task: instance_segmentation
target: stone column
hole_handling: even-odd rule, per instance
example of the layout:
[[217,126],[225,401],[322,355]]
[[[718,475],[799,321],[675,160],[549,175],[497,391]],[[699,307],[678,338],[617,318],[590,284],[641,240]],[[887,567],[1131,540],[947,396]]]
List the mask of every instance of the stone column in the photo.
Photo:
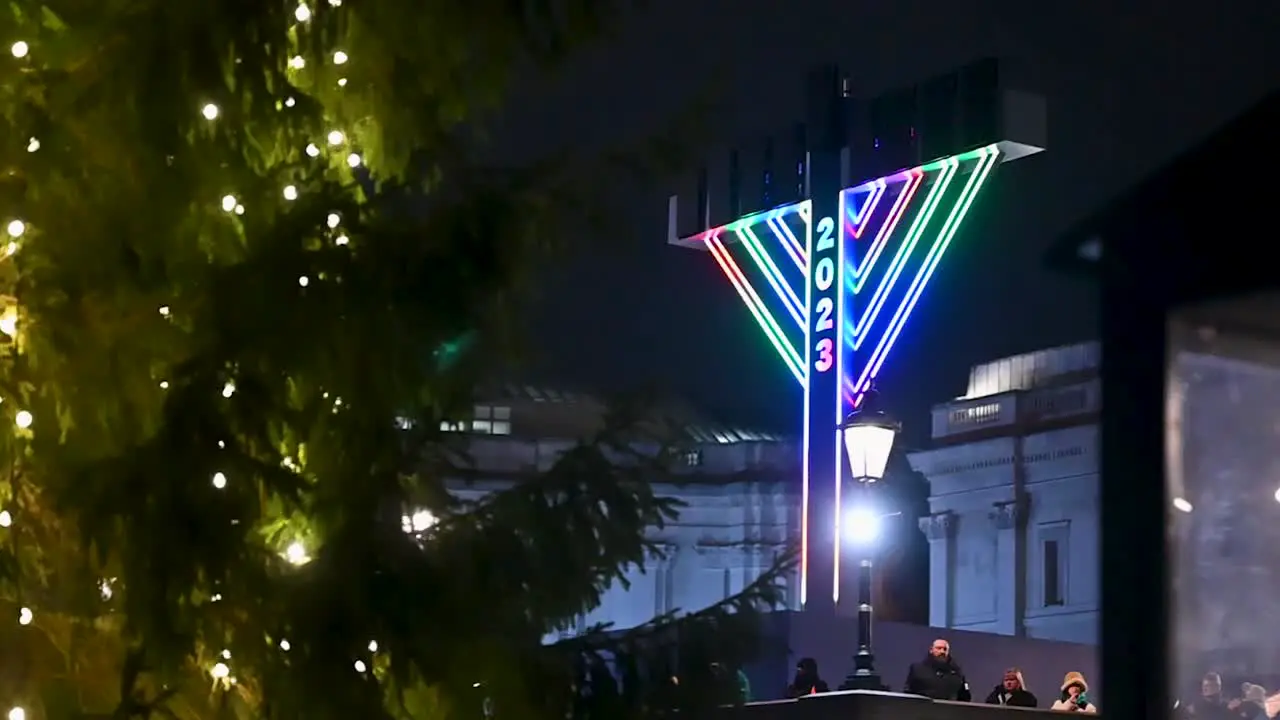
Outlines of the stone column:
[[929,622],[931,626],[943,628],[949,627],[952,619],[952,600],[954,580],[956,516],[952,512],[947,511],[919,519],[919,527],[929,540],[930,548],[930,579]]
[[1025,633],[1026,581],[1026,539],[1025,524],[1027,515],[1024,502],[1014,500],[994,504],[988,516],[995,531],[996,541],[995,582],[997,623],[996,633],[1020,637]]

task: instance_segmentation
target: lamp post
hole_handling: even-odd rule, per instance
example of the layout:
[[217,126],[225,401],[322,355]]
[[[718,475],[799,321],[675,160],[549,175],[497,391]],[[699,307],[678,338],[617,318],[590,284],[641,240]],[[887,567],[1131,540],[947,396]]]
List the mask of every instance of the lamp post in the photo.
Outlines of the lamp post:
[[899,424],[875,405],[876,393],[867,393],[861,408],[848,416],[840,428],[852,480],[859,485],[859,501],[847,514],[848,537],[857,546],[860,557],[860,569],[857,586],[857,651],[854,657],[854,669],[840,686],[840,690],[886,690],[875,667],[872,645],[872,553],[882,517],[867,500],[873,484],[883,479],[892,448],[900,428]]

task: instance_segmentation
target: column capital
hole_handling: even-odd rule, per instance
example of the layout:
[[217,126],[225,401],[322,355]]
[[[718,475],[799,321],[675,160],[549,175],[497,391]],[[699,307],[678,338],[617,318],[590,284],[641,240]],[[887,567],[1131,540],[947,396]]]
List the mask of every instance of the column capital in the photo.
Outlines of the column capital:
[[949,540],[954,536],[956,527],[956,515],[948,510],[925,517],[920,518],[918,524],[920,529],[930,541]]
[[1028,502],[1026,499],[994,502],[992,509],[988,514],[989,519],[997,530],[1009,530],[1022,527],[1026,523]]

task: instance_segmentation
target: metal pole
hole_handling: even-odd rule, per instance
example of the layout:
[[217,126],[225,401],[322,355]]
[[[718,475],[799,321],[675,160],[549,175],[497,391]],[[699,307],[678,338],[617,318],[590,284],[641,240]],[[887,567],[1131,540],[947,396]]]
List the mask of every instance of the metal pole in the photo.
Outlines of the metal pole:
[[[854,657],[854,670],[840,686],[840,690],[871,690],[882,691],[887,690],[875,668],[872,631],[873,611],[872,595],[873,583],[873,551],[869,546],[862,549],[857,586],[857,651]],[[870,485],[864,481],[860,495],[866,498],[870,495]]]

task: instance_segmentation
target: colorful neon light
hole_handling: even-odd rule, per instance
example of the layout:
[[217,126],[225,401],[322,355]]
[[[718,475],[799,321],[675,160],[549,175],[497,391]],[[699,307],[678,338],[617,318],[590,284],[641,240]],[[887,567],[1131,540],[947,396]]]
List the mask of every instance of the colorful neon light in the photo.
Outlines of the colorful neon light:
[[[855,296],[861,292],[862,287],[883,250],[903,216],[924,177],[924,172],[919,168],[900,174],[907,185],[898,193],[893,205],[870,247],[859,264],[848,266],[852,271],[852,276],[849,281],[850,290]],[[847,338],[850,343],[856,334],[851,332]]]
[[766,219],[766,223],[775,236],[787,251],[789,255],[803,276],[807,276],[808,270],[806,250],[786,223],[781,219],[783,211],[778,211]]
[[750,226],[740,223],[734,223],[729,226],[741,241],[756,265],[782,302],[787,311],[793,318],[798,328],[804,328],[807,303],[803,307],[799,298]]
[[722,229],[718,228],[705,232],[702,239],[759,325],[802,387],[805,385],[805,372],[798,353],[759,296],[751,285],[719,238]]
[[854,326],[854,350],[858,349],[867,335],[866,330],[874,323],[915,247],[956,174],[960,164],[958,158],[952,157],[923,167],[920,172],[927,173],[937,165],[943,168],[942,174],[931,186],[923,207],[912,222],[902,243],[895,254],[886,273],[882,278],[866,308]]
[[858,394],[855,400],[855,406],[860,405],[863,396],[877,375],[928,282],[990,173],[1000,159],[1000,152],[997,146],[993,145],[978,150],[979,164],[974,170],[938,234],[924,261],[908,289],[904,301],[899,307],[857,382],[852,387]]

